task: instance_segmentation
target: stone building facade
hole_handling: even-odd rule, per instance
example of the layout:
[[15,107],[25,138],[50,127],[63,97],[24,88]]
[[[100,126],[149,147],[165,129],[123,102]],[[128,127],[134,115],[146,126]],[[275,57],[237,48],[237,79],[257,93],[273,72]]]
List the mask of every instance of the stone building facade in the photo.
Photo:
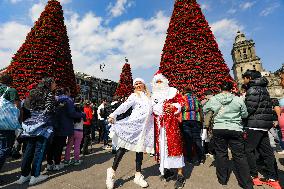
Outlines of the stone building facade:
[[[119,84],[115,82],[107,79],[102,79],[91,76],[88,75],[80,72],[75,72],[76,83],[79,88],[80,88],[80,92],[79,96],[83,99],[86,100],[93,100],[97,103],[100,103],[102,99],[107,99],[107,101],[111,101],[114,94],[118,85]],[[2,68],[1,70],[0,68],[0,75],[6,72],[6,68]]]
[[255,44],[253,40],[247,40],[245,36],[242,32],[238,31],[236,36],[235,39],[231,53],[233,61],[233,65],[232,70],[233,70],[234,78],[237,81],[239,88],[242,84],[242,75],[247,69],[254,70],[261,72],[261,74],[267,78],[269,82],[268,89],[269,93],[272,98],[280,98],[284,96],[284,91],[281,86],[280,83],[280,70],[277,71],[273,73],[265,70],[262,65],[260,58],[256,55]]
[[102,79],[91,76],[88,75],[80,72],[75,72],[76,83],[80,88],[80,94],[81,98],[89,100],[93,100],[98,104],[99,102],[100,104],[102,99],[107,99],[107,101],[111,101],[117,87],[118,83],[115,82],[107,79]]

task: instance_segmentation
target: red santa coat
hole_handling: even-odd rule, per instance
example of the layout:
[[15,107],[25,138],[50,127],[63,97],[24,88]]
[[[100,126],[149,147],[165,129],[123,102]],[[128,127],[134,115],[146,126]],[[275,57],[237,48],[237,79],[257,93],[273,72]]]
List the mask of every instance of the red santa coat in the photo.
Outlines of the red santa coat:
[[181,105],[182,106],[184,101],[181,94],[177,93],[176,93],[175,97],[171,99],[167,99],[164,103],[163,108],[163,115],[157,116],[159,115],[154,115],[155,121],[155,150],[158,156],[159,154],[159,142],[160,128],[158,124],[158,121],[160,121],[161,127],[164,127],[166,131],[167,143],[168,156],[174,157],[183,155],[183,143],[182,134],[179,125],[179,119],[178,121],[179,114],[174,113],[178,110],[175,106],[170,113],[166,113],[165,108],[166,108],[168,104],[172,104],[177,103]]

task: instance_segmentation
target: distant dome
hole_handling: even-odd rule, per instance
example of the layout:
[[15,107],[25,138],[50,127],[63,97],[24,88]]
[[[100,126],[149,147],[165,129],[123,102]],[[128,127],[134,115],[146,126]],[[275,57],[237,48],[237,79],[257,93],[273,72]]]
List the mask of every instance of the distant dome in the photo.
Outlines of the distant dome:
[[238,31],[237,34],[237,36],[235,38],[235,43],[237,43],[241,42],[246,41],[246,37],[245,36],[242,32]]

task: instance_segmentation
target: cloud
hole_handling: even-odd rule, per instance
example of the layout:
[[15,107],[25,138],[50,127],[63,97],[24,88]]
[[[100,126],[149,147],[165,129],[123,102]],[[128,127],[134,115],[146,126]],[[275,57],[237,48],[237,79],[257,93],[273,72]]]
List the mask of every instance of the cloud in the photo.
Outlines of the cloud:
[[[109,28],[103,24],[103,18],[95,16],[94,14],[90,12],[81,18],[78,14],[74,13],[71,18],[66,20],[66,24],[68,29],[68,33],[70,37],[70,43],[74,68],[76,71],[80,71],[98,77],[107,78],[115,80],[118,80],[124,61],[124,57],[128,57],[132,70],[147,69],[159,64],[162,50],[166,35],[166,31],[168,26],[169,18],[164,15],[163,12],[159,12],[150,19],[147,20],[139,18],[123,22],[113,28]],[[99,66],[103,62],[106,66],[104,72],[100,71]]]
[[15,4],[24,0],[11,0],[9,1],[13,4]]
[[17,51],[19,47],[23,42],[30,28],[29,26],[20,24],[16,22],[6,22],[8,23],[1,24],[0,27],[0,69],[9,65],[13,54]]
[[116,3],[113,5],[114,4],[110,3],[107,9],[109,11],[112,18],[120,16],[125,12],[127,8],[131,7],[133,4],[133,2],[128,0],[116,0]]
[[[82,15],[69,11],[65,21],[70,42],[74,70],[86,73],[101,78],[108,78],[117,81],[124,63],[124,57],[128,57],[132,71],[147,70],[159,66],[162,51],[170,18],[160,11],[150,19],[137,18],[123,22],[115,26],[111,27],[104,24],[105,18],[100,17],[91,12]],[[5,27],[1,26],[0,33],[0,53],[1,69],[3,61],[8,66],[12,56],[24,41],[26,35],[28,31],[32,26],[26,26],[13,22],[9,27],[5,25]],[[223,48],[231,45],[238,29],[243,30],[243,26],[233,19],[223,19],[211,24],[210,25],[220,47]],[[40,15],[40,5],[38,2],[33,10],[34,18]],[[99,65],[103,63],[106,65],[103,72],[100,72]],[[11,28],[4,30],[1,28]]]
[[[37,21],[44,9],[47,4],[47,1],[45,0],[39,0],[37,3],[32,6],[29,10],[29,15],[33,22]],[[60,0],[58,1],[62,4],[60,5],[64,4],[67,4],[72,2],[72,0]]]
[[275,8],[276,10],[279,6],[280,8],[280,4],[276,2],[277,3],[274,3],[270,5],[266,8],[260,12],[260,16],[267,16],[275,11]]
[[210,8],[211,8],[209,4],[201,4],[201,6],[200,6],[202,11],[210,10]]
[[243,10],[245,10],[250,8],[257,2],[254,1],[252,2],[245,2],[241,3],[239,7]]
[[[96,15],[92,12],[82,15],[69,11],[65,21],[70,42],[74,70],[86,73],[97,77],[113,79],[117,81],[124,63],[124,57],[128,57],[132,70],[133,71],[150,69],[159,65],[163,46],[166,36],[166,32],[170,18],[165,16],[163,12],[159,12],[149,19],[137,18],[125,21],[115,26],[111,27],[104,24],[105,19]],[[0,58],[1,64],[0,68],[8,65],[13,55],[24,41],[25,37],[32,26],[22,25],[14,22],[1,26],[0,34]],[[29,14],[33,21],[37,20],[45,4],[43,0],[31,7]],[[106,66],[103,73],[99,70],[99,65],[104,62]]]
[[237,9],[232,8],[228,10],[227,13],[231,14],[235,14],[237,11]]
[[60,5],[71,3],[73,1],[71,0],[57,0],[62,4]]
[[240,30],[242,31],[245,28],[235,20],[233,19],[229,19],[225,18],[225,19],[220,20],[211,24],[210,25],[215,37],[216,37],[219,46],[221,47],[225,47],[231,45],[233,41],[237,31]]
[[35,4],[31,7],[29,11],[29,15],[33,22],[37,21],[37,20],[40,16],[41,13],[44,9],[46,5],[47,4],[43,1],[39,1],[39,2]]

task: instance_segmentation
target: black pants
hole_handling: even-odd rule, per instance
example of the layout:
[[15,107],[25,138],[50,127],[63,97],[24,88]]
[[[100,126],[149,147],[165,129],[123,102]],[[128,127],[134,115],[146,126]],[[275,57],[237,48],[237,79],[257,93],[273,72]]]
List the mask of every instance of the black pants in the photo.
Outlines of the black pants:
[[194,144],[195,144],[198,157],[198,161],[200,161],[204,159],[204,149],[202,145],[201,132],[202,127],[200,122],[199,122],[191,120],[189,121],[183,121],[182,126],[182,130],[185,142],[187,154],[187,158],[189,162],[190,161],[193,159],[192,154],[192,148]]
[[88,153],[88,146],[90,145],[91,139],[91,135],[90,137],[91,133],[91,129],[92,129],[90,125],[84,125],[83,128],[83,147],[82,145],[83,149],[83,153],[85,154]]
[[92,121],[91,128],[91,140],[95,142],[96,136],[96,131],[97,127],[96,123],[98,123],[96,121]]
[[62,151],[63,153],[63,148],[66,144],[66,136],[54,136],[52,140],[51,144],[49,144],[47,152],[47,162],[50,166],[51,165],[54,163],[55,165],[59,165],[61,161]]
[[246,189],[253,189],[253,186],[249,172],[249,168],[247,160],[245,153],[245,142],[243,136],[243,132],[239,131],[228,130],[222,129],[213,129],[213,135],[215,144],[216,160],[216,173],[220,184],[227,184],[230,174],[228,162],[229,158],[228,157],[228,147],[230,147],[232,154],[234,167],[236,172],[236,177],[240,186]]
[[247,132],[246,149],[246,153],[250,169],[250,173],[252,177],[254,177],[258,176],[257,166],[256,161],[256,151],[258,152],[263,160],[265,168],[266,173],[265,177],[273,179],[278,180],[278,175],[277,170],[278,170],[276,161],[273,150],[270,144],[268,133],[268,131],[264,131],[248,129],[245,131]]
[[3,166],[5,162],[7,155],[8,144],[7,140],[7,136],[4,134],[3,135],[0,131],[0,171]]
[[[116,171],[121,160],[126,151],[127,150],[123,148],[119,148],[116,153],[112,168],[113,168],[114,171]],[[136,152],[136,172],[141,172],[141,168],[143,159],[143,152]]]
[[27,138],[27,144],[25,152],[23,156],[21,167],[21,175],[27,177],[30,173],[32,177],[33,176],[37,177],[40,175],[42,162],[46,151],[47,141],[48,140],[43,137],[30,137],[32,138]]
[[98,140],[99,144],[101,142],[103,142],[104,133],[105,121],[103,120],[98,120],[97,124],[98,123],[99,138]]

